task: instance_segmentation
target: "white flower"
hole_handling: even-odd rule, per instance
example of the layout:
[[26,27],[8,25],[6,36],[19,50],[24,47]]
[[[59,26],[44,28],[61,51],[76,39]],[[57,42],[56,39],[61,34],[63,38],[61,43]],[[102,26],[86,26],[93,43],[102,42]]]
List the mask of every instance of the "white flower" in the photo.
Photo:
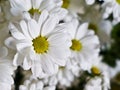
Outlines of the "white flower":
[[2,46],[0,46],[0,88],[2,88],[4,90],[11,90],[11,86],[14,82],[12,77],[14,69],[13,65],[12,67],[12,62],[11,57],[8,57],[8,51],[6,47]]
[[57,84],[61,86],[62,87],[70,87],[75,78],[79,76],[80,74],[79,75],[80,70],[79,66],[75,64],[72,63],[68,65],[72,65],[68,67],[69,66],[61,67],[59,68],[58,72],[54,75],[50,77],[46,78],[48,79],[47,82],[49,85],[57,85]]
[[[14,72],[14,71],[16,68],[12,65],[12,61],[14,52],[11,50],[7,49],[4,45],[4,41],[6,38],[7,36],[8,38],[9,33],[8,29],[3,25],[3,26],[0,31],[0,88],[2,88],[4,90],[11,90],[11,86],[13,85],[14,81],[12,76]],[[5,25],[7,25],[6,23]]]
[[55,86],[51,86],[49,85],[45,86],[42,80],[39,80],[33,79],[31,76],[29,80],[25,80],[23,85],[21,85],[19,86],[19,90],[55,90]]
[[101,86],[102,81],[101,78],[97,77],[96,77],[92,79],[88,81],[88,82],[85,86],[84,90],[102,90],[102,84]]
[[6,45],[9,47],[14,47],[10,45],[13,41],[14,42],[16,43],[15,47],[17,50],[17,52],[15,56],[14,57],[13,63],[15,66],[22,65],[24,69],[25,70],[29,70],[31,67],[32,72],[34,76],[38,76],[42,74],[43,73],[49,74],[50,75],[56,73],[58,70],[58,66],[64,66],[66,63],[68,56],[70,55],[69,48],[71,44],[70,40],[69,39],[67,31],[66,33],[66,28],[61,25],[58,25],[58,21],[57,17],[53,15],[49,16],[47,11],[43,11],[40,16],[38,20],[38,23],[33,19],[28,20],[28,22],[25,22],[23,19],[20,23],[20,28],[17,28],[15,25],[11,24],[10,23],[9,27],[12,37],[9,37],[6,41]]
[[75,59],[75,61],[77,61],[79,63],[80,67],[81,68],[85,70],[87,68],[85,68],[87,63],[94,57],[97,55],[98,55],[99,49],[99,41],[97,36],[93,34],[95,33],[91,30],[88,30],[88,23],[84,23],[80,25],[78,22],[79,21],[74,20],[71,26],[70,27],[71,29],[67,32],[69,32],[71,36],[71,40],[72,44],[70,48],[72,53],[71,56],[71,58]]
[[36,13],[40,13],[39,14],[43,11],[46,10],[50,12],[48,13],[53,13],[59,15],[60,17],[60,19],[64,17],[67,13],[67,11],[65,9],[61,8],[62,2],[61,0],[56,0],[58,1],[54,0],[10,0],[11,8],[11,13],[16,16],[20,15],[21,13],[21,16],[24,12],[28,12],[33,15]]
[[[89,87],[96,88],[97,88],[96,84],[97,84],[98,86],[99,85],[99,89],[97,90],[101,90],[102,87],[104,89],[102,90],[106,90],[110,89],[110,82],[109,69],[107,65],[102,62],[101,63],[102,57],[98,56],[100,57],[95,57],[92,61],[92,62],[88,64],[92,64],[91,65],[88,69],[89,72],[95,76],[96,77],[90,80],[90,83],[92,81],[93,82],[94,80],[93,87],[92,86],[92,85]],[[101,79],[101,84],[99,81],[99,83],[98,85],[97,83],[96,81],[98,80],[95,81],[94,82],[95,78],[100,79]],[[88,89],[89,86],[90,85],[86,86]],[[90,84],[89,81],[88,84]],[[87,88],[86,90],[88,90]],[[95,90],[94,88],[93,90]],[[95,84],[95,87],[94,86]]]
[[72,82],[76,79],[74,78],[79,76],[80,69],[78,65],[72,65],[72,67],[70,69],[66,67],[60,67],[60,68],[57,74],[56,75],[57,80],[59,84],[60,86],[61,84],[61,87],[65,86],[66,87],[70,87],[72,83]]
[[73,84],[72,83],[75,79],[75,78],[80,76],[80,70],[81,70],[77,64],[78,63],[73,60],[68,60],[67,63],[68,64],[64,67],[60,67],[57,73],[52,76],[51,76],[47,78],[45,78],[43,79],[44,83],[44,84],[53,86],[54,85],[58,85],[62,88],[65,87],[69,87]]
[[113,14],[113,17],[115,21],[120,22],[120,0],[104,0],[103,7],[104,10],[105,8],[105,11],[103,15],[103,18],[108,18],[110,14]]

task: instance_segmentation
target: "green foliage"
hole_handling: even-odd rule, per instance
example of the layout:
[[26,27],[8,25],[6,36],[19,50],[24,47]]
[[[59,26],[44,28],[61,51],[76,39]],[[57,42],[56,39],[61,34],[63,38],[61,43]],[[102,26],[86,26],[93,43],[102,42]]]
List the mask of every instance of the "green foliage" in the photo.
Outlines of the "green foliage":
[[118,24],[114,26],[111,33],[111,37],[113,42],[111,43],[111,47],[109,48],[107,48],[103,50],[101,50],[101,55],[103,55],[103,61],[109,65],[109,66],[114,67],[116,66],[116,60],[120,60],[120,23],[118,23]]

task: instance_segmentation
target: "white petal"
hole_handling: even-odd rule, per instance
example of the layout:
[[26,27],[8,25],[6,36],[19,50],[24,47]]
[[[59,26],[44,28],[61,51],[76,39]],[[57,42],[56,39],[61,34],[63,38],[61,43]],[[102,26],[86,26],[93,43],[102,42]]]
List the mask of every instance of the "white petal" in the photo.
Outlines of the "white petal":
[[27,12],[23,12],[22,15],[23,19],[26,19],[24,20],[29,21],[31,18],[30,13]]
[[30,90],[36,90],[36,86],[34,82],[33,84],[30,85]]
[[32,38],[30,36],[26,22],[23,20],[20,22],[20,25],[22,29],[22,31],[27,38],[31,40]]
[[[23,42],[24,43],[20,43],[16,44],[16,45],[18,52],[19,52],[27,50],[28,47],[29,49],[32,44],[27,43]],[[25,55],[25,52],[24,53]],[[27,52],[26,51],[26,53],[27,53]]]
[[44,10],[44,12],[43,10],[38,20],[38,24],[41,30],[41,27],[44,23],[45,21],[48,17],[48,11]]
[[50,46],[59,46],[60,44],[60,46],[66,43],[65,40],[66,42],[67,38],[66,34],[62,33],[58,33],[51,35],[48,39],[48,40],[50,44]]
[[36,21],[32,19],[28,21],[28,26],[29,32],[32,38],[35,38],[39,36],[40,30],[38,25]]
[[84,23],[80,25],[77,32],[76,33],[76,39],[80,39],[84,37],[87,32],[88,28],[88,23]]
[[35,77],[39,77],[42,73],[42,70],[40,62],[34,62],[33,60],[32,64],[32,68],[31,68],[33,76]]
[[42,81],[39,81],[36,86],[37,88],[37,90],[42,90],[44,85]]
[[88,5],[92,5],[95,1],[96,0],[86,0],[86,2]]
[[32,0],[33,8],[38,9],[39,8],[41,3],[43,0]]
[[68,12],[66,9],[60,7],[60,8],[53,9],[53,12],[52,10],[51,14],[55,14],[58,15],[59,20],[60,20],[64,19]]
[[44,55],[43,57],[42,55],[41,61],[42,59],[41,64],[42,62],[41,66],[42,64],[42,70],[43,68],[44,72],[50,75],[51,75],[57,72],[56,69],[57,71],[56,67],[57,68],[53,62],[52,63],[51,57],[50,57],[46,55]]
[[58,21],[57,17],[52,15],[53,16],[48,17],[50,18],[48,19],[47,20],[43,26],[41,34],[43,35],[41,36],[47,36],[53,31],[55,27],[58,22]]
[[16,42],[14,38],[12,37],[10,37],[5,40],[5,45],[10,48],[14,50],[16,49]]
[[32,64],[31,60],[26,56],[23,61],[23,69],[25,70],[29,70],[31,68]]
[[22,40],[26,38],[25,37],[15,26],[11,23],[9,25],[9,29],[13,37],[18,40]]
[[24,57],[18,53],[16,53],[13,60],[13,65],[15,66],[22,65],[22,64]]
[[91,36],[87,36],[79,41],[81,42],[83,46],[86,46],[91,47],[92,46],[93,47],[97,45],[99,45],[99,40],[97,36],[93,35]]
[[66,64],[67,58],[69,55],[67,55],[68,53],[63,50],[65,49],[61,49],[57,48],[58,49],[54,48],[50,48],[49,53],[51,55],[52,59],[51,60],[55,63],[59,65],[64,66]]

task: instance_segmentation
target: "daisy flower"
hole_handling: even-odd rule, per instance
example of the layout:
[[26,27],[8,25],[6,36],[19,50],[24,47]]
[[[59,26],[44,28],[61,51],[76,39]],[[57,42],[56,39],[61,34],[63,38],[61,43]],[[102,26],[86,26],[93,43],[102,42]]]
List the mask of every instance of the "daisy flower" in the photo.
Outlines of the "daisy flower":
[[31,69],[34,76],[39,76],[43,73],[45,73],[49,75],[56,73],[58,70],[58,66],[65,66],[67,59],[69,56],[70,55],[69,48],[71,46],[71,42],[70,42],[68,33],[66,31],[67,28],[61,26],[63,25],[58,25],[59,21],[57,17],[58,16],[52,15],[49,16],[49,15],[47,11],[43,11],[40,16],[37,23],[34,19],[31,19],[27,21],[27,22],[23,20],[20,23],[20,27],[17,28],[16,26],[11,23],[9,26],[10,31],[12,36],[7,39],[6,42],[5,42],[8,47],[14,47],[10,45],[13,42],[17,44],[15,44],[16,52],[17,52],[14,57],[13,63],[15,66],[22,65],[22,67],[25,69],[23,70],[27,70]]
[[46,85],[46,87],[44,84],[42,80],[34,79],[31,77],[29,79],[24,81],[24,84],[19,86],[19,90],[55,90],[55,86]]
[[60,0],[10,0],[11,8],[11,13],[16,16],[17,16],[21,14],[22,16],[23,12],[28,12],[32,15],[36,14],[35,13],[39,14],[43,11],[46,10],[50,12],[48,13],[55,13],[61,17],[58,18],[63,18],[67,13],[67,11],[63,8],[61,8],[62,4],[62,1]]
[[54,75],[50,77],[46,78],[48,79],[47,82],[49,85],[58,85],[62,88],[63,87],[69,87],[73,84],[72,83],[75,79],[75,78],[79,76],[80,74],[79,75],[80,70],[79,66],[75,64],[71,63],[71,67],[69,63],[69,65],[70,67],[67,66],[63,67],[59,67],[59,68],[58,72]]
[[0,46],[0,77],[1,75],[0,80],[0,88],[2,88],[4,90],[11,90],[11,87],[14,82],[12,75],[13,75],[13,71],[16,69],[12,66],[12,61],[11,57],[8,57],[8,49],[6,47],[2,46]]
[[113,14],[113,17],[116,22],[120,22],[120,0],[104,0],[104,2],[102,6],[104,10],[105,8],[105,11],[103,15],[103,18],[107,18],[111,15],[109,14]]
[[11,50],[7,49],[5,45],[4,44],[4,40],[9,36],[9,32],[7,27],[5,26],[8,24],[4,24],[0,29],[0,88],[2,88],[4,90],[11,90],[12,86],[14,82],[12,75],[13,75],[14,71],[14,70],[17,68],[13,66],[12,63],[13,56],[14,52]]
[[79,76],[80,69],[78,65],[72,65],[72,67],[70,69],[66,67],[60,67],[58,73],[56,75],[58,83],[61,87],[69,87],[73,84],[72,83],[75,79],[75,78]]
[[98,56],[99,57],[95,57],[92,61],[92,62],[88,64],[92,64],[91,65],[88,69],[89,73],[90,73],[95,76],[93,77],[95,78],[91,78],[89,82],[88,80],[88,82],[85,88],[87,88],[84,90],[89,90],[90,88],[94,88],[91,90],[96,90],[98,87],[98,90],[101,90],[103,87],[103,90],[107,90],[110,89],[110,83],[109,79],[110,81],[109,70],[108,66],[101,61],[102,59],[102,57]]
[[72,28],[67,32],[69,32],[71,36],[71,40],[72,44],[70,48],[71,52],[71,58],[78,62],[80,66],[81,69],[85,69],[87,62],[89,62],[94,56],[98,55],[99,49],[99,41],[97,36],[93,34],[95,33],[91,30],[88,30],[88,23],[79,24],[77,20],[74,20],[73,23],[72,23],[70,28]]
[[85,86],[84,90],[102,90],[102,84],[101,86],[102,80],[100,78],[96,77],[92,79],[88,81],[88,82]]

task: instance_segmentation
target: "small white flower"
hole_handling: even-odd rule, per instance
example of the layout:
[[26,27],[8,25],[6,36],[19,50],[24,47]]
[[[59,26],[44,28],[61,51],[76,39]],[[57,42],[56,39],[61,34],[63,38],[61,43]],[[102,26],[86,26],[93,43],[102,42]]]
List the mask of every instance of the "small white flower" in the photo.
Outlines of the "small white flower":
[[71,29],[67,32],[69,32],[71,36],[71,40],[72,44],[70,48],[72,53],[71,56],[71,58],[75,59],[75,61],[77,61],[79,63],[80,67],[81,68],[85,70],[86,69],[86,65],[91,59],[97,55],[98,55],[99,49],[99,41],[97,36],[93,34],[95,33],[91,30],[88,30],[88,23],[84,23],[80,25],[77,20],[74,20],[71,26],[70,27]]
[[12,74],[13,76],[14,67],[12,65],[12,61],[11,57],[8,57],[8,51],[6,47],[2,46],[0,46],[0,88],[2,88],[4,90],[11,90],[11,87],[14,82],[13,79]]
[[78,65],[72,65],[71,68],[65,67],[60,67],[58,73],[56,74],[57,80],[60,86],[63,87],[70,87],[72,83],[72,82],[76,79],[74,78],[79,76],[80,69]]
[[104,0],[103,6],[102,6],[104,10],[105,8],[105,11],[103,15],[103,18],[107,18],[111,15],[109,14],[113,14],[113,17],[115,21],[120,22],[120,0]]
[[[88,87],[94,88],[92,89],[95,90],[99,85],[99,89],[96,90],[101,90],[102,87],[104,89],[102,90],[106,90],[110,89],[110,82],[109,69],[107,65],[102,62],[101,63],[102,57],[96,57],[91,61],[93,62],[89,63],[90,64],[92,65],[88,68],[89,70],[88,71],[95,76],[95,78],[91,79],[88,83],[90,85],[85,85],[87,86],[85,87],[89,89],[86,89],[84,90],[88,90],[90,89]],[[97,83],[96,77],[98,79],[99,79],[99,82]],[[92,81],[92,85],[91,83]]]
[[102,81],[101,78],[97,77],[96,77],[92,79],[88,81],[88,82],[85,86],[84,90],[102,90],[102,84],[101,86]]
[[56,0],[58,1],[54,0],[10,0],[11,8],[11,13],[16,16],[20,15],[21,13],[21,16],[24,12],[28,12],[32,15],[34,15],[36,13],[40,14],[41,12],[45,10],[49,11],[49,13],[50,13],[53,14],[51,13],[59,15],[60,17],[59,16],[60,19],[64,17],[67,13],[67,11],[63,8],[61,8],[62,2],[61,0]]
[[48,85],[44,86],[46,85],[44,85],[43,80],[41,80],[33,79],[31,76],[30,79],[24,81],[24,84],[19,86],[19,90],[55,90],[56,87],[51,85],[52,86]]
[[66,63],[68,56],[70,55],[69,48],[71,44],[70,40],[69,39],[67,31],[66,33],[66,28],[61,25],[58,25],[58,21],[57,17],[53,15],[49,16],[47,11],[43,11],[40,16],[38,20],[38,23],[33,19],[28,20],[28,22],[25,22],[23,19],[20,23],[20,28],[17,28],[15,25],[11,24],[10,23],[9,27],[12,37],[9,37],[6,41],[6,45],[9,47],[13,47],[13,45],[9,45],[13,42],[16,43],[15,47],[17,51],[16,55],[14,57],[13,63],[15,66],[22,65],[22,68],[23,66],[24,70],[28,70],[31,69],[34,76],[38,76],[42,74],[43,73],[49,74],[50,75],[56,73],[58,70],[58,66],[64,66]]
[[11,90],[11,86],[13,85],[14,81],[12,76],[14,72],[15,68],[16,69],[12,64],[13,55],[14,53],[13,54],[12,50],[7,49],[4,45],[4,39],[5,41],[6,37],[8,37],[8,35],[9,31],[7,31],[8,29],[7,28],[3,26],[0,31],[0,88],[2,88],[4,90]]

